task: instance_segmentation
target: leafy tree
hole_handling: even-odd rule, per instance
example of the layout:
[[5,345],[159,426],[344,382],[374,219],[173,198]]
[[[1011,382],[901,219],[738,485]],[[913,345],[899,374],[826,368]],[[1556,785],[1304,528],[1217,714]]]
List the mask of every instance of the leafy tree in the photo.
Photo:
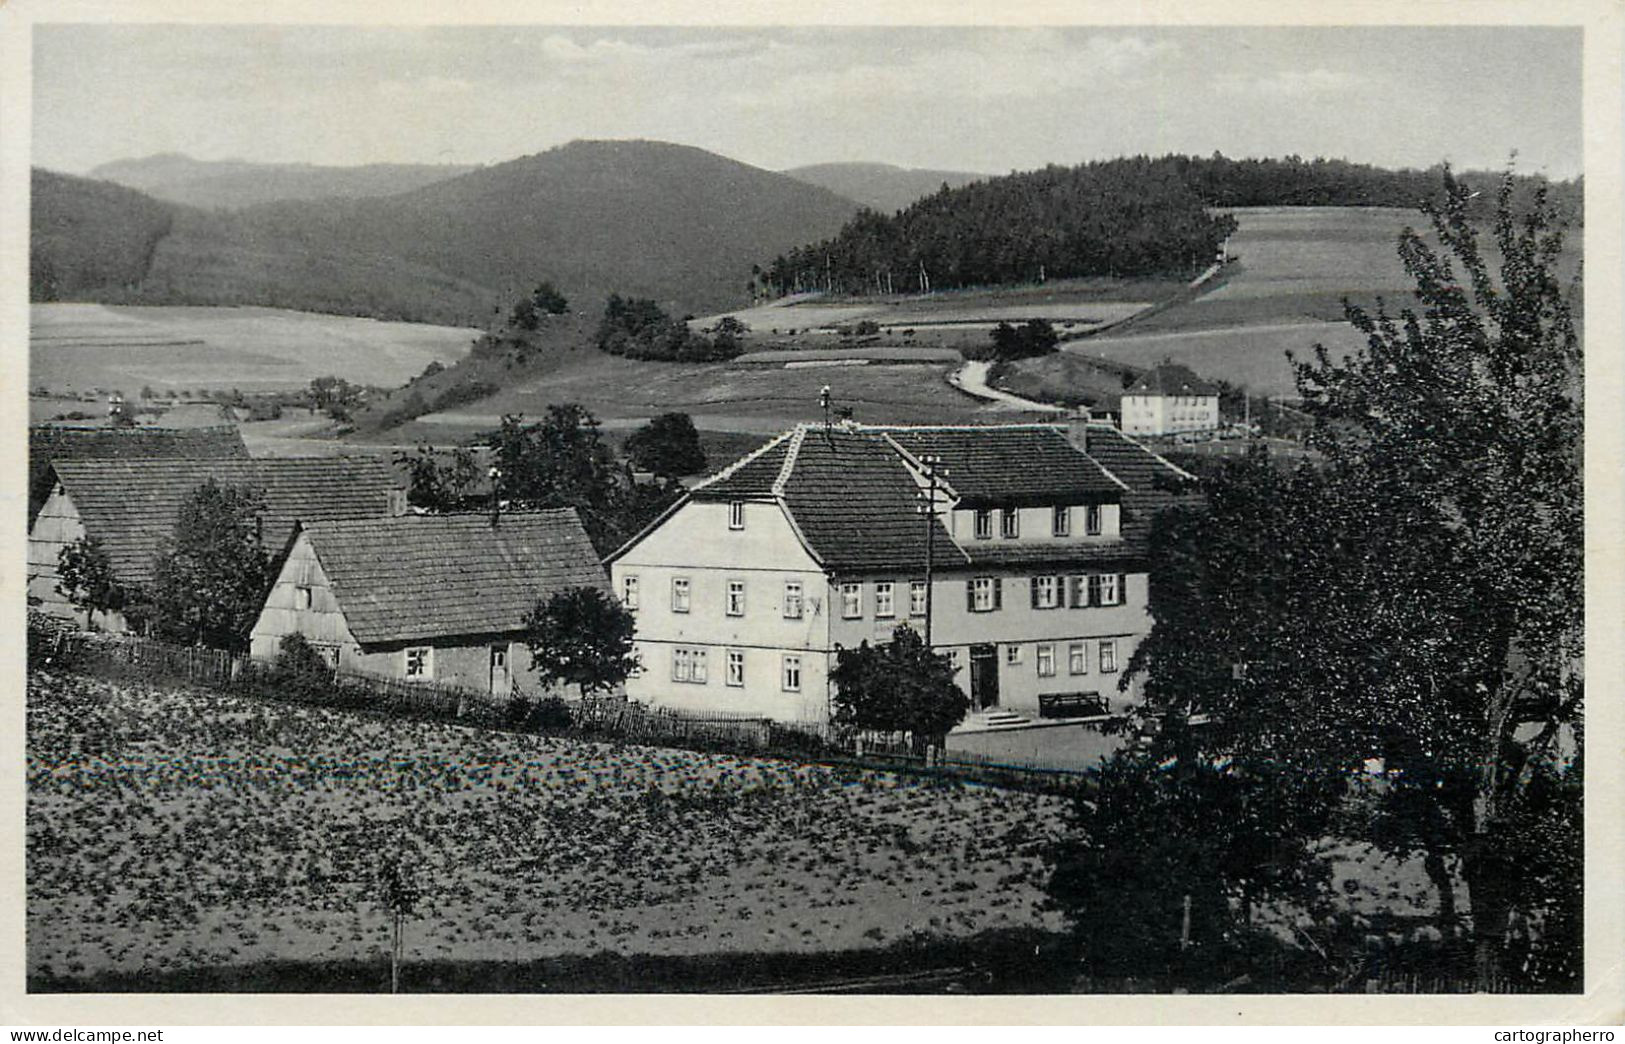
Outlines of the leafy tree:
[[408,501],[411,505],[438,512],[454,510],[465,505],[478,475],[478,466],[471,451],[460,447],[452,451],[449,461],[443,461],[438,451],[426,444],[420,444],[414,453],[397,452],[393,461],[406,470],[408,477]]
[[236,650],[243,647],[271,582],[271,557],[263,545],[259,529],[264,495],[256,489],[217,483],[211,479],[200,485],[182,506],[174,530],[166,539],[157,558],[152,592],[152,623],[160,638]]
[[633,358],[667,361],[702,362],[728,359],[741,354],[743,347],[737,332],[721,332],[714,340],[692,331],[686,321],[668,316],[654,300],[622,297],[613,293],[607,300],[604,314],[595,336],[595,342],[601,351]]
[[968,695],[953,681],[956,669],[947,656],[932,652],[916,630],[903,623],[894,630],[889,642],[873,647],[866,640],[854,649],[840,649],[830,677],[836,688],[834,700],[836,724],[858,729],[909,733],[914,752],[922,754],[930,747],[941,747],[948,732],[963,720],[970,707]]
[[58,572],[59,578],[58,589],[74,607],[86,613],[86,627],[93,626],[95,613],[105,614],[122,610],[126,603],[126,592],[115,576],[110,558],[99,542],[87,535],[64,547],[59,551]]
[[562,590],[535,605],[526,620],[526,642],[533,656],[535,667],[544,685],[577,685],[584,696],[612,689],[623,682],[638,663],[633,651],[634,617],[618,601],[598,587],[582,586]]
[[1252,922],[1259,903],[1286,900],[1297,908],[1323,911],[1329,897],[1329,869],[1315,858],[1306,841],[1324,821],[1325,795],[1299,789],[1297,779],[1272,779],[1268,764],[1244,768],[1195,759],[1170,763],[1140,752],[1124,751],[1107,760],[1094,778],[1095,787],[1074,802],[1068,839],[1047,853],[1053,871],[1046,886],[1050,903],[1067,917],[1087,969],[1098,976],[1149,976],[1186,984],[1228,979],[1241,967],[1259,970],[1249,957],[1266,939]]
[[657,416],[626,439],[625,451],[635,467],[663,476],[687,475],[702,472],[706,467],[706,457],[691,418],[687,413],[673,412]]
[[411,869],[399,854],[387,854],[380,861],[377,874],[380,901],[391,914],[391,993],[399,993],[400,971],[404,948],[404,919],[413,914],[422,898],[422,891]]
[[1283,475],[1256,456],[1211,485],[1208,516],[1167,515],[1153,552],[1152,631],[1129,667],[1147,675],[1147,690],[1176,720],[1195,712],[1218,715],[1198,742],[1207,752],[1245,752],[1299,768],[1356,770],[1368,758],[1382,759],[1395,781],[1371,839],[1393,851],[1421,851],[1437,876],[1454,859],[1467,883],[1475,969],[1485,984],[1501,975],[1508,933],[1530,871],[1511,856],[1535,823],[1519,812],[1540,772],[1562,775],[1564,755],[1579,745],[1583,690],[1580,351],[1569,300],[1556,275],[1564,241],[1561,226],[1539,192],[1523,217],[1514,215],[1512,179],[1502,182],[1493,228],[1499,271],[1487,262],[1469,215],[1469,190],[1446,174],[1444,203],[1430,212],[1439,252],[1411,229],[1401,237],[1400,255],[1416,283],[1420,310],[1348,312],[1367,339],[1365,349],[1334,363],[1323,349],[1297,367],[1299,386],[1323,465]]
[[611,450],[603,438],[598,421],[590,412],[575,404],[550,405],[545,420],[526,426],[521,415],[505,415],[492,443],[499,472],[500,495],[541,507],[573,506],[579,509],[603,509],[611,501],[618,476]]
[[1007,361],[1048,354],[1057,350],[1059,339],[1051,324],[1045,320],[1034,318],[1018,328],[1006,322],[1000,322],[990,334],[995,358]]

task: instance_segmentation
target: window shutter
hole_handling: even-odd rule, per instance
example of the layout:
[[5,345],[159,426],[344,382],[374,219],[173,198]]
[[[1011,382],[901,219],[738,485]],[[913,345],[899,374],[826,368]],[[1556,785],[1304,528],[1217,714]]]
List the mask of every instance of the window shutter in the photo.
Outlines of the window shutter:
[[1086,605],[1090,607],[1095,607],[1099,605],[1100,599],[1100,583],[1093,581],[1092,577],[1085,580],[1086,598]]
[[1033,575],[1029,580],[1031,608],[1036,609],[1039,607],[1039,578]]
[[1118,576],[1118,604],[1122,605],[1127,604],[1126,579],[1126,573],[1120,573]]
[[1056,599],[1054,605],[1055,608],[1062,608],[1067,604],[1066,587],[1066,578],[1063,574],[1055,576],[1056,592]]
[[1002,577],[993,577],[993,607],[996,611],[1002,609]]
[[976,610],[975,597],[975,579],[966,579],[967,611],[973,612]]
[[1084,587],[1084,577],[1075,575],[1068,578],[1069,605],[1073,608],[1083,607],[1086,603]]

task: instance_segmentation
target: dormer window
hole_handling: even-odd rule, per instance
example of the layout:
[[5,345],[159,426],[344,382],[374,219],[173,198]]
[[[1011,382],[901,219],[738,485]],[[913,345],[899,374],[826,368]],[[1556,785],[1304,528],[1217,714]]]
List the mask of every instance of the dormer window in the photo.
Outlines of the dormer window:
[[1001,513],[1001,536],[1010,540],[1019,536],[1019,515],[1016,508],[1006,508]]
[[1085,514],[1085,535],[1090,536],[1099,536],[1103,533],[1102,514],[1102,507],[1097,504],[1086,505]]
[[742,530],[745,526],[744,501],[731,501],[728,506],[729,516],[729,530]]
[[1070,532],[1070,506],[1057,506],[1053,509],[1052,526],[1052,535],[1056,537],[1067,537]]

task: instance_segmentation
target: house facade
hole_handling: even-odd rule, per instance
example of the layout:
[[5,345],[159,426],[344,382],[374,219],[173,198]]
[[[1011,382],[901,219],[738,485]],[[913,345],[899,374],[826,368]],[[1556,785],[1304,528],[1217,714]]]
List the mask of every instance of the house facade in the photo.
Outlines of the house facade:
[[1220,428],[1219,396],[1217,386],[1198,377],[1188,368],[1174,363],[1164,363],[1144,375],[1123,393],[1121,404],[1121,429],[1128,434],[1158,436],[1187,432],[1212,431]]
[[[1117,687],[1126,663],[1150,625],[1145,554],[1150,519],[1162,506],[1190,498],[1190,477],[1107,425],[1080,422],[1072,426],[922,427],[800,426],[697,486],[658,522],[609,558],[613,588],[636,616],[641,673],[627,682],[628,698],[681,710],[742,712],[785,720],[824,721],[831,716],[830,671],[838,649],[887,640],[900,623],[924,631],[929,612],[932,647],[951,656],[975,710],[1015,712],[1030,717],[1088,716],[1123,711],[1139,694]],[[925,511],[933,469],[936,476],[935,510]]]
[[[152,581],[156,559],[172,532],[184,502],[206,481],[254,488],[264,493],[264,510],[259,520],[262,545],[279,552],[286,547],[297,522],[320,519],[384,519],[406,510],[402,484],[388,464],[373,458],[327,458],[203,459],[107,459],[55,460],[49,468],[49,491],[30,527],[27,545],[28,592],[48,614],[82,622],[84,616],[59,588],[58,558],[63,548],[87,536],[97,541],[109,557],[116,580],[127,588],[139,589]],[[127,631],[127,621],[117,612],[98,616],[94,623],[110,632]]]
[[342,670],[479,691],[501,700],[520,688],[536,691],[532,657],[524,641],[525,619],[537,601],[573,585],[607,589],[605,572],[573,508],[503,514],[406,515],[385,519],[316,522],[300,525],[249,639],[252,657],[274,661],[286,636],[300,633],[331,665]]

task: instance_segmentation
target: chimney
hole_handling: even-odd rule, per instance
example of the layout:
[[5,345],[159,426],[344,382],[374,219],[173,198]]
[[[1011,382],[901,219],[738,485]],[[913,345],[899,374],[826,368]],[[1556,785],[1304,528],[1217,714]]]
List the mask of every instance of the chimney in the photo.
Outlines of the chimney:
[[1087,406],[1079,406],[1075,412],[1068,417],[1066,424],[1066,432],[1068,440],[1079,452],[1088,454],[1088,441],[1087,430],[1091,420],[1091,412]]

